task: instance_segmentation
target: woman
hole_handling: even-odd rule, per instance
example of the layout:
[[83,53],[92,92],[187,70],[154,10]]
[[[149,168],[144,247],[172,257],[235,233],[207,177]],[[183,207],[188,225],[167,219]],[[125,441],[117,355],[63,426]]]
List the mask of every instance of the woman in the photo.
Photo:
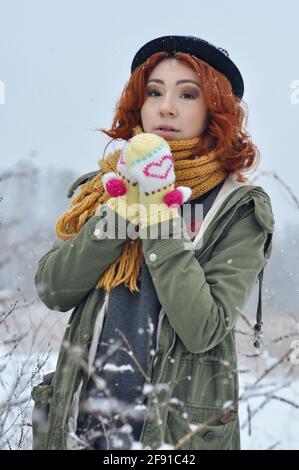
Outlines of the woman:
[[226,51],[198,38],[179,36],[167,36],[150,41],[137,52],[131,65],[131,76],[119,100],[111,129],[104,132],[112,138],[126,140],[126,145],[99,162],[101,169],[82,176],[71,186],[68,197],[81,185],[81,191],[72,202],[72,207],[58,219],[56,230],[60,240],[39,262],[35,280],[40,299],[51,309],[65,311],[73,309],[60,351],[55,373],[49,375],[32,391],[35,404],[33,419],[34,448],[61,449],[156,449],[166,444],[179,449],[241,449],[238,410],[238,377],[234,327],[255,284],[259,279],[259,299],[254,344],[258,348],[261,328],[261,291],[263,270],[270,255],[274,223],[269,196],[261,187],[247,184],[243,172],[257,166],[258,152],[243,126],[245,114],[242,108],[243,84],[242,76]]

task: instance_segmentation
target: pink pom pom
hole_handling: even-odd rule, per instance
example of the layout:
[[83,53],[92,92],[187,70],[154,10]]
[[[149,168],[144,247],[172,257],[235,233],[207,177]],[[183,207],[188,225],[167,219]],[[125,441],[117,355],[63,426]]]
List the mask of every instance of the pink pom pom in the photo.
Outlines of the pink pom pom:
[[121,196],[125,194],[127,191],[127,189],[123,181],[119,179],[113,178],[109,180],[106,185],[106,189],[110,196],[115,197]]
[[180,206],[183,202],[183,196],[182,192],[178,189],[175,189],[171,191],[164,197],[164,202],[168,207],[175,208]]

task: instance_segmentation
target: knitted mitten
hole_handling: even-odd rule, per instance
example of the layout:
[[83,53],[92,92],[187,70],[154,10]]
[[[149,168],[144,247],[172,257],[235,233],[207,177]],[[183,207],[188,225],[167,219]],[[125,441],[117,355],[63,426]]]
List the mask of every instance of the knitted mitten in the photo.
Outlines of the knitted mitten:
[[163,138],[155,134],[149,133],[143,133],[137,135],[129,140],[126,144],[123,150],[124,157],[130,176],[139,183],[140,221],[140,228],[145,227],[179,217],[180,215],[177,208],[191,196],[192,191],[190,188],[181,186],[175,189],[175,176],[173,158],[169,145]]
[[138,223],[139,207],[139,195],[138,182],[133,177],[129,175],[128,169],[125,163],[123,151],[121,151],[115,172],[110,172],[103,175],[102,180],[105,189],[111,197],[106,204],[125,219],[137,224]]

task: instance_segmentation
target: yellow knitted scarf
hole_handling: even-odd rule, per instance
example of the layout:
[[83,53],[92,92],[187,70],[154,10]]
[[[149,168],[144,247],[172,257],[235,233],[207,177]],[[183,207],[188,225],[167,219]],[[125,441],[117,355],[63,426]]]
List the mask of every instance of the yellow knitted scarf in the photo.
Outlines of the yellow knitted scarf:
[[[176,178],[175,186],[189,186],[192,190],[191,200],[195,199],[212,189],[227,177],[227,171],[221,167],[219,161],[213,151],[200,157],[191,157],[201,137],[186,140],[171,140],[167,141],[170,147],[174,160],[174,166]],[[121,150],[118,149],[99,162],[102,171],[94,178],[83,185],[80,192],[71,202],[72,207],[59,218],[56,225],[56,232],[59,238],[66,240],[79,233],[80,229],[95,212],[98,206],[105,203],[111,197],[104,189],[101,179],[106,172],[115,171]],[[138,237],[136,240],[127,240],[120,255],[106,270],[99,279],[96,288],[103,288],[106,292],[110,292],[116,286],[123,283],[133,292],[138,292],[137,283],[143,258],[141,241]],[[142,126],[136,126],[133,130],[132,136],[143,133]]]

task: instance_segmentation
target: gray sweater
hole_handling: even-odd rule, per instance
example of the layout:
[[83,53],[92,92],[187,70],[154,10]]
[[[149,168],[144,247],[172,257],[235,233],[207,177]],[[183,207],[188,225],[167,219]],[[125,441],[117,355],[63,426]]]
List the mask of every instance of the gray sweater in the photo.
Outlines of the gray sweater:
[[[106,381],[106,391],[96,390],[91,379],[84,393],[81,397],[81,404],[95,402],[100,404],[100,418],[91,412],[81,411],[79,416],[77,434],[85,436],[90,444],[88,449],[112,450],[117,449],[130,449],[133,441],[138,441],[143,427],[144,410],[139,406],[145,402],[145,397],[142,392],[145,381],[144,373],[147,373],[152,354],[156,348],[156,332],[161,305],[157,296],[147,265],[143,260],[140,277],[138,281],[139,293],[133,293],[123,284],[116,287],[111,292],[94,364],[98,375]],[[191,221],[195,218],[195,204],[202,204],[202,222],[224,182],[220,182],[216,187],[193,201],[183,204],[191,207]],[[128,353],[129,349],[116,329],[120,330],[126,338],[136,359],[144,372],[142,372]],[[185,206],[181,214],[186,222],[187,212]],[[117,415],[121,410],[126,416],[125,420]],[[126,421],[132,428],[123,427]]]

